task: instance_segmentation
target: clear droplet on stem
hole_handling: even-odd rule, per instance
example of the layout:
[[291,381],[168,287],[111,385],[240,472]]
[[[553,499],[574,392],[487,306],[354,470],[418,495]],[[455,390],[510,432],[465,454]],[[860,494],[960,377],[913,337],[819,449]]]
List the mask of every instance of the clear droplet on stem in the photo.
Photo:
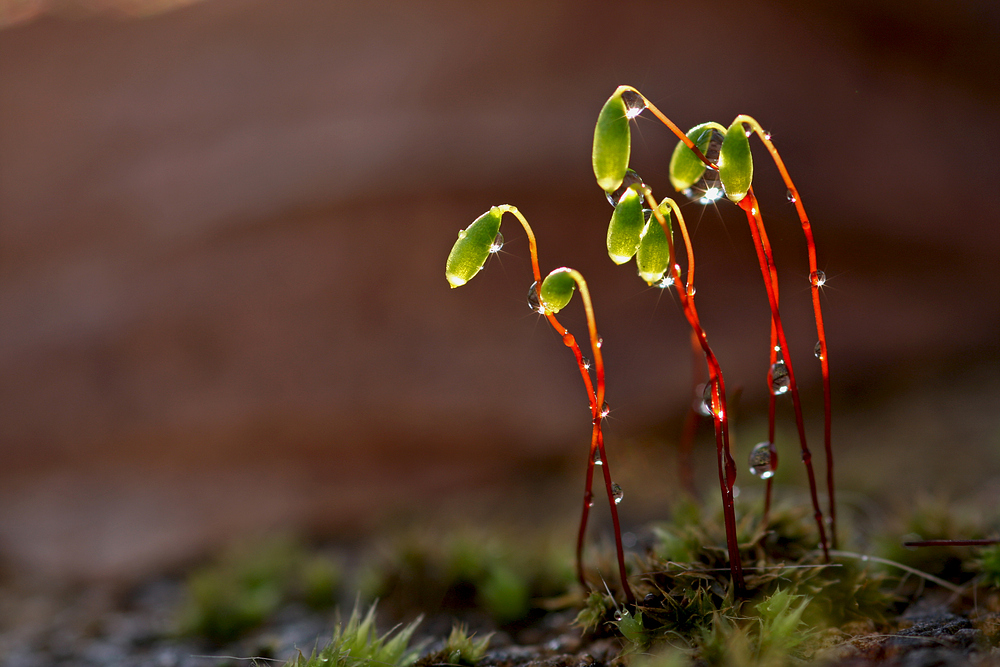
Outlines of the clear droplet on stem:
[[504,239],[501,233],[498,232],[490,246],[489,251],[492,254],[498,253],[502,248],[504,244]]
[[827,279],[825,274],[822,270],[818,270],[810,273],[810,283],[815,287],[820,287],[824,285]]
[[584,369],[589,371],[591,367],[592,363],[590,359],[583,356],[582,361],[582,365]]
[[823,356],[822,351],[822,345],[818,340],[813,349],[814,353],[814,356],[818,359],[822,360]]
[[770,372],[771,377],[770,386],[772,394],[777,395],[785,394],[790,388],[791,381],[786,364],[783,360],[779,360],[770,366]]
[[749,467],[751,474],[763,480],[770,479],[774,474],[774,469],[772,457],[772,444],[768,441],[763,441],[754,446],[749,455]]
[[697,400],[696,411],[701,415],[707,417],[713,416],[714,412],[712,406],[712,387],[711,382],[696,386],[696,392],[700,391],[700,395]]
[[603,465],[603,461],[600,453],[600,449],[596,448],[595,447],[593,455],[593,465]]
[[791,203],[795,203],[797,200],[795,195],[791,189],[788,189],[786,193],[788,201]]
[[623,617],[622,612],[618,610],[616,610],[613,615],[616,622],[617,621],[621,621]]
[[610,411],[610,409],[607,402],[604,402],[600,414],[601,418],[603,418],[607,417]]
[[620,485],[616,483],[612,483],[612,496],[616,505],[620,503],[623,497],[623,491]]
[[697,291],[695,286],[693,284],[689,284],[686,288],[686,292],[688,297],[694,297]]
[[530,309],[535,312],[540,314],[544,314],[544,310],[541,304],[537,289],[537,281],[531,284],[527,294],[527,301]]
[[603,344],[603,339],[602,337],[598,337],[596,345],[598,349],[602,348]]

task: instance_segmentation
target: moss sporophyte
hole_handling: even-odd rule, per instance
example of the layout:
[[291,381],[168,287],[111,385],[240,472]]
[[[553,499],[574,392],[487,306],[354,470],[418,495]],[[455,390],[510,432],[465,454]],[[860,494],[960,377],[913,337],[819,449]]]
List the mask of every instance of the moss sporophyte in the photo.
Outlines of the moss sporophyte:
[[[695,258],[692,241],[680,205],[670,197],[657,201],[650,186],[629,167],[631,151],[631,121],[647,110],[679,139],[670,159],[669,175],[672,186],[686,197],[704,204],[728,199],[745,212],[770,308],[770,343],[764,372],[769,390],[769,438],[752,449],[749,465],[752,474],[767,481],[762,524],[766,526],[771,506],[772,480],[778,462],[775,444],[775,406],[779,396],[791,397],[802,458],[806,468],[818,538],[825,562],[837,544],[837,531],[832,449],[829,358],[820,297],[826,276],[817,267],[816,244],[800,195],[768,133],[750,116],[738,115],[728,127],[714,122],[701,123],[685,133],[635,88],[620,85],[600,109],[594,132],[592,163],[596,181],[614,208],[606,234],[608,256],[619,266],[635,258],[640,279],[661,288],[674,287],[691,332],[693,346],[707,370],[708,380],[699,391],[701,403],[696,409],[713,421],[731,582],[735,596],[743,596],[748,591],[740,555],[734,501],[736,466],[731,451],[726,387],[721,364],[711,348],[696,307]],[[503,245],[499,227],[505,213],[513,214],[527,234],[534,280],[529,290],[529,305],[547,320],[575,357],[590,402],[592,427],[583,505],[576,550],[576,574],[585,591],[590,589],[583,564],[583,546],[592,494],[594,466],[601,466],[613,522],[622,592],[628,604],[635,601],[626,573],[617,507],[620,497],[611,475],[600,422],[606,413],[604,364],[589,291],[582,274],[567,267],[558,268],[542,279],[538,264],[535,236],[523,215],[511,205],[492,207],[460,233],[447,260],[446,277],[452,288],[464,285],[482,269],[489,255]],[[790,348],[779,310],[778,276],[760,207],[753,189],[753,158],[749,139],[756,134],[777,167],[799,219],[805,238],[810,274],[809,279],[817,339],[812,349],[821,366],[824,409],[824,443],[829,524],[821,508]],[[587,319],[593,363],[584,358],[576,339],[554,316],[570,302],[575,290],[580,291]],[[677,259],[673,228],[680,230],[687,268]],[[689,463],[681,457],[681,480],[690,480]]]

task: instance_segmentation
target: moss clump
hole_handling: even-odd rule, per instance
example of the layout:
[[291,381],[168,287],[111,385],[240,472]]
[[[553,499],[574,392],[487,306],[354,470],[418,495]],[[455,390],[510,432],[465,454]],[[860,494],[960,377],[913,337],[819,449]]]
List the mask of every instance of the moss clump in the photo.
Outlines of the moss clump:
[[420,646],[410,647],[410,640],[421,619],[416,620],[401,628],[393,635],[392,631],[382,635],[378,635],[375,623],[375,605],[371,606],[366,615],[362,618],[356,605],[345,627],[338,622],[331,642],[323,648],[312,652],[308,659],[300,652],[285,667],[407,667],[413,665],[420,651]]
[[181,634],[199,636],[220,643],[232,640],[264,622],[284,604],[298,601],[317,609],[329,608],[335,604],[341,583],[341,569],[331,559],[307,552],[303,546],[294,540],[283,538],[231,548],[212,562],[192,572],[187,579],[186,588],[187,599],[181,611],[179,625]]

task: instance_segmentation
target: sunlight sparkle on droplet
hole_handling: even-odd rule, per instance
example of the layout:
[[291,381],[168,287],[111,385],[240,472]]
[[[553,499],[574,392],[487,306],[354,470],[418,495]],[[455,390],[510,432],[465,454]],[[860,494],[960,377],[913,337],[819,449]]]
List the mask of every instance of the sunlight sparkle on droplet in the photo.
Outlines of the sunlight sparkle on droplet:
[[724,192],[721,188],[714,186],[708,188],[699,200],[700,204],[707,205],[720,199],[724,196]]

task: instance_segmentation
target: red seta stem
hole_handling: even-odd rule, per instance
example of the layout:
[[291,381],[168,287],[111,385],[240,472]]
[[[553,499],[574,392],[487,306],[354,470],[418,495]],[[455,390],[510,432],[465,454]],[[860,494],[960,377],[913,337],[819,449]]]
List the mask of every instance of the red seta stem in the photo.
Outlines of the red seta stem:
[[818,275],[817,253],[811,226],[799,193],[793,182],[783,161],[768,133],[764,131],[756,120],[749,116],[742,115],[737,118],[750,125],[771,155],[772,159],[779,171],[794,205],[806,240],[810,275],[812,301],[820,354],[824,402],[824,447],[826,462],[828,501],[830,516],[831,540],[834,550],[838,546],[834,474],[834,466],[832,450],[832,414],[829,363],[826,336],[819,291],[823,284],[812,278]]
[[705,357],[712,390],[712,410],[716,439],[718,468],[729,559],[734,588],[734,595],[740,597],[745,595],[746,589],[737,536],[733,490],[736,474],[736,466],[731,454],[724,378],[719,363],[707,341],[707,336],[700,322],[694,300],[695,291],[693,281],[695,263],[692,243],[681,212],[671,200],[671,207],[677,218],[684,242],[688,262],[687,283],[682,282],[680,265],[676,261],[675,249],[671,232],[651,193],[647,187],[645,194],[647,202],[665,233],[672,262],[670,273],[693,334]]
[[[583,567],[583,546],[592,498],[592,487],[595,450],[600,454],[615,536],[617,561],[623,592],[628,603],[634,604],[635,598],[627,579],[620,525],[607,456],[605,451],[601,424],[605,393],[605,373],[601,349],[602,341],[597,333],[596,322],[588,288],[582,276],[571,268],[570,273],[576,282],[584,302],[597,382],[596,390],[575,337],[558,321],[554,314],[548,312],[544,314],[549,323],[574,355],[586,389],[592,415],[592,437],[587,467],[584,501],[576,549],[576,567],[578,579],[585,590],[589,590]],[[538,262],[536,240],[529,224],[516,208],[505,205],[497,208],[515,215],[524,229],[529,242],[529,250],[537,297],[541,304],[541,286],[542,280]]]
[[789,392],[792,396],[796,422],[802,453],[802,460],[806,467],[814,513],[818,528],[820,541],[826,561],[829,562],[829,545],[827,541],[823,514],[819,504],[815,476],[811,460],[812,456],[807,444],[801,403],[790,353],[780,317],[775,284],[772,278],[774,269],[769,246],[765,249],[762,231],[763,223],[756,198],[751,187],[747,194],[737,205],[746,212],[766,289],[774,325],[789,378]]

